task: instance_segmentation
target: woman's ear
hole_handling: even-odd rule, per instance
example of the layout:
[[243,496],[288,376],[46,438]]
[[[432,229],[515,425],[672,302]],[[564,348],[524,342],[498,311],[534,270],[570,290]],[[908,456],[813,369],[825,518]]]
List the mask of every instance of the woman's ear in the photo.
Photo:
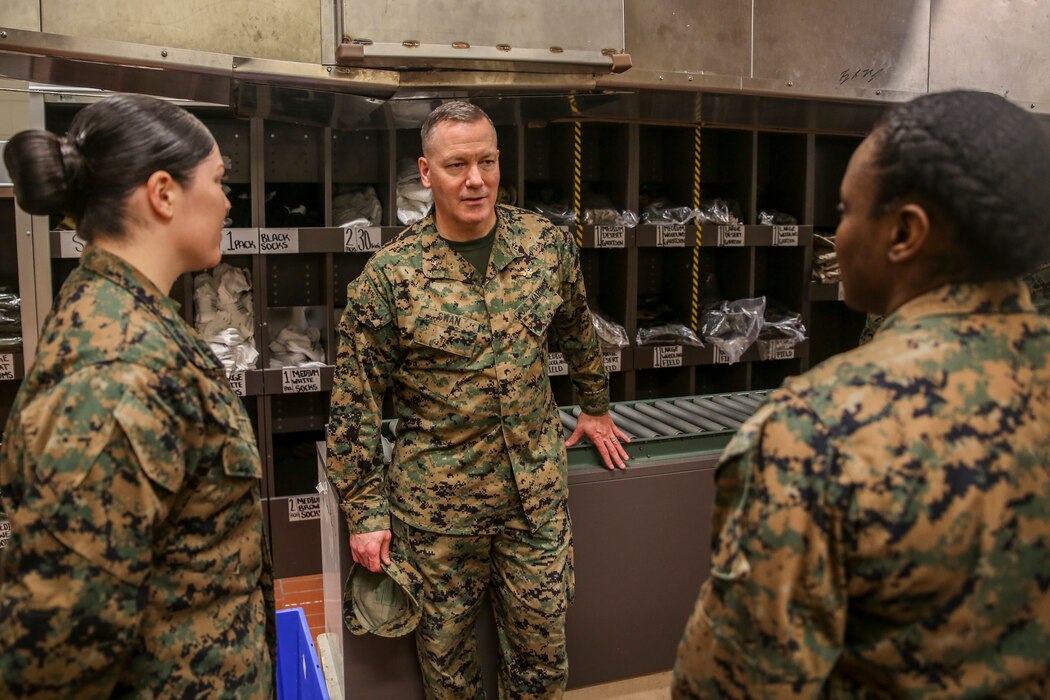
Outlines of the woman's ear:
[[894,263],[902,263],[913,259],[929,243],[930,221],[928,214],[921,205],[914,203],[909,203],[900,207],[897,211],[887,253],[888,259]]
[[162,219],[171,219],[174,215],[174,207],[179,185],[167,171],[160,170],[153,173],[145,183],[147,200],[153,212]]

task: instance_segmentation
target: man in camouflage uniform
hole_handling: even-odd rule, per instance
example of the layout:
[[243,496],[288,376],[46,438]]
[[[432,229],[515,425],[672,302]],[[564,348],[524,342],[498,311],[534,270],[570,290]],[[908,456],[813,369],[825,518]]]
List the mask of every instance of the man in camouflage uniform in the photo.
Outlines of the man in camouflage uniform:
[[854,153],[842,183],[842,218],[836,238],[847,305],[888,316],[871,342],[786,382],[742,428],[724,452],[717,473],[712,569],[679,647],[673,690],[675,698],[961,698],[1050,698],[1050,320],[1037,315],[1021,277],[1031,261],[1050,258],[1045,222],[1050,220],[1050,143],[1035,119],[996,95],[962,92],[925,96],[892,111]]
[[13,406],[0,459],[0,487],[13,532],[3,558],[6,579],[0,591],[0,698],[93,698],[137,696],[264,698],[272,694],[272,659],[263,620],[273,617],[273,582],[265,565],[260,498],[261,467],[250,421],[213,354],[180,317],[172,301],[140,272],[105,250],[88,245],[78,267],[67,280],[42,330],[38,353]]
[[[348,289],[348,304],[342,320],[328,441],[328,476],[339,492],[349,524],[354,561],[376,572],[392,556],[410,563],[423,577],[422,617],[416,632],[421,669],[428,698],[483,698],[473,635],[481,594],[489,590],[499,631],[501,696],[538,698],[560,696],[567,674],[564,622],[573,582],[565,445],[547,374],[547,336],[555,337],[570,366],[584,414],[571,443],[586,434],[610,466],[623,467],[622,435],[609,418],[607,379],[591,322],[577,252],[566,234],[535,214],[495,203],[500,176],[495,130],[486,114],[472,105],[451,101],[434,111],[423,125],[422,181],[434,194],[434,211],[379,251]],[[399,421],[393,463],[386,469],[379,446],[382,396],[391,386]]]

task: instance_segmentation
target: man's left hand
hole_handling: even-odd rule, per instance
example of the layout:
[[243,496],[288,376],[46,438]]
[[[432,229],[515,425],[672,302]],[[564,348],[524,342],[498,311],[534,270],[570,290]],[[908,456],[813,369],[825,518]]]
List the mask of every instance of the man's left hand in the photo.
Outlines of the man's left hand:
[[566,442],[566,446],[570,447],[577,443],[585,435],[597,449],[606,467],[610,469],[618,468],[625,469],[629,457],[622,444],[630,442],[630,438],[616,426],[608,412],[597,416],[581,412],[578,418],[575,430]]

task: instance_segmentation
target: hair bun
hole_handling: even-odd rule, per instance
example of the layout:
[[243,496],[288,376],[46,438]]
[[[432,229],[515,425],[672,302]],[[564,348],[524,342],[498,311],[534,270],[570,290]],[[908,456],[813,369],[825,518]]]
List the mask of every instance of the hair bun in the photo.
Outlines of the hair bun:
[[60,157],[67,184],[72,188],[78,181],[84,165],[84,159],[80,148],[82,141],[82,134],[74,138],[67,134],[58,138]]
[[[17,202],[26,211],[35,216],[70,212],[74,189],[70,175],[76,176],[82,168],[83,161],[78,148],[72,143],[67,149],[66,140],[46,131],[33,129],[19,132],[12,137],[4,151],[4,160],[13,182]],[[67,175],[66,151],[69,159],[70,173]]]

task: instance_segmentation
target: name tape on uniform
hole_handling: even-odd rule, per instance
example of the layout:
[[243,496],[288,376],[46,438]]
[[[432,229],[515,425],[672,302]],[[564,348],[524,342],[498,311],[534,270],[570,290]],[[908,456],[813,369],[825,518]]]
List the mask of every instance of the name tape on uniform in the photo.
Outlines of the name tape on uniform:
[[286,368],[282,369],[282,393],[305,393],[321,391],[321,377],[320,368]]
[[10,525],[7,520],[0,518],[0,549],[6,548],[10,533]]
[[0,380],[12,380],[16,378],[14,356],[10,354],[2,354],[0,357]]
[[682,224],[677,224],[673,225],[657,225],[657,246],[664,247],[685,247],[686,243],[686,227]]
[[799,233],[797,225],[790,225],[786,226],[773,226],[773,246],[797,247],[799,242]]
[[293,254],[299,252],[299,231],[295,229],[264,229],[259,231],[259,246],[261,254]]
[[683,349],[681,345],[674,345],[670,346],[658,346],[654,347],[653,364],[654,367],[659,368],[682,367],[683,363]]
[[234,392],[238,396],[246,396],[245,375],[243,371],[237,371],[235,372],[231,372],[228,376],[229,383]]
[[551,352],[548,357],[548,376],[560,376],[568,374],[567,363],[562,352]]
[[373,252],[379,250],[382,244],[380,227],[376,226],[372,227],[349,227],[344,230],[344,252]]
[[221,254],[226,255],[240,255],[259,254],[259,234],[258,229],[244,228],[223,229],[221,240]]
[[289,507],[289,515],[288,520],[292,522],[314,520],[320,520],[320,495],[291,496],[288,501]]
[[620,372],[622,367],[621,353],[607,354],[603,355],[603,363],[607,372],[611,373],[616,372]]
[[594,226],[595,238],[595,248],[625,248],[626,229],[625,226]]
[[67,231],[59,231],[59,256],[62,258],[79,258],[81,255],[86,244],[86,241],[79,237],[76,231]]
[[744,226],[740,224],[722,225],[718,226],[718,245],[724,247],[737,247],[744,246],[745,240],[745,233]]

